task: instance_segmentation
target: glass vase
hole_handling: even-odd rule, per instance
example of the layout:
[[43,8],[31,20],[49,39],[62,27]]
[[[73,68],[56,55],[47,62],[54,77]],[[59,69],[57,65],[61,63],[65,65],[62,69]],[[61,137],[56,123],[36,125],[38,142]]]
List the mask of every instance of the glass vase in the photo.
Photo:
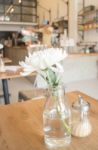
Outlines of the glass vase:
[[49,90],[45,106],[43,113],[43,120],[44,134],[44,138],[46,145],[48,145],[50,147],[60,147],[69,145],[71,141],[71,112],[67,102],[67,100],[64,93],[65,93],[64,90],[63,86],[57,86],[59,87],[52,88]]

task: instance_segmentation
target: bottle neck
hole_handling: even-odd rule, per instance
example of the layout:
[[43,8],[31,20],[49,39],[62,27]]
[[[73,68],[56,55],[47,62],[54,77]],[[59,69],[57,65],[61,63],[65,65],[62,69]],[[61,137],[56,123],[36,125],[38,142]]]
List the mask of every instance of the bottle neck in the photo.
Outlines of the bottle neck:
[[49,92],[50,90],[51,94],[55,96],[64,95],[65,91],[63,86],[61,85],[54,87],[49,87]]
[[62,103],[64,103],[65,99],[65,93],[64,86],[60,85],[59,86],[50,88],[50,90],[49,90],[51,95],[53,98],[54,100],[55,98],[55,102],[59,103],[57,102]]

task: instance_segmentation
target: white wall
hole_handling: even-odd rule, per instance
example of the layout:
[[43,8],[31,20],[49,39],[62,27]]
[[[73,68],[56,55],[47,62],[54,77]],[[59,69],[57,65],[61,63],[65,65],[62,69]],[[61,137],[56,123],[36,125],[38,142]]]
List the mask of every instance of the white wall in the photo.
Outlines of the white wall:
[[[78,0],[74,0],[73,2],[73,0],[69,0],[69,10],[68,25],[68,30],[69,38],[75,39],[74,40],[76,44],[78,40],[78,22],[77,24],[78,20]],[[76,49],[76,52],[77,50],[76,46],[74,49]]]
[[[39,0],[39,4],[43,6],[44,7],[49,10],[50,9],[52,13],[51,16],[51,20],[54,21],[54,20],[63,16],[65,16],[66,18],[67,14],[67,6],[68,5],[64,4],[63,0]],[[85,31],[84,36],[85,34],[85,41],[94,41],[94,42],[98,41],[98,32],[96,32],[96,29],[91,30]],[[44,19],[48,19],[49,21],[49,13],[45,10],[39,6],[38,7],[38,13],[40,20],[39,20],[42,25],[43,18]],[[98,6],[98,0],[85,0],[85,6],[94,5],[95,5],[97,10]],[[78,0],[78,10],[80,10],[82,8],[83,0]]]
[[[51,12],[51,20],[54,21],[54,20],[63,16],[66,16],[67,14],[67,5],[62,1],[64,0],[39,0],[39,4],[49,10],[50,8]],[[38,14],[40,23],[42,23],[43,19],[48,19],[49,21],[49,15],[48,11],[45,10],[38,5]]]
[[95,5],[98,9],[98,0],[85,0],[85,6],[91,5]]
[[[78,30],[77,23],[77,16],[78,12],[77,10],[78,0],[68,0],[68,6],[66,3],[67,0],[39,0],[38,13],[40,21],[39,19],[39,21],[41,25],[44,19],[50,20],[49,19],[49,12],[48,12],[39,6],[42,5],[40,6],[47,8],[45,9],[51,10],[51,22],[55,22],[53,21],[58,20],[62,17],[63,17],[68,19],[69,17],[68,30],[69,28],[68,32],[69,34],[69,38],[73,38],[76,43],[77,43],[78,35],[77,37],[78,33],[77,35],[78,31],[76,30]],[[68,7],[69,4],[69,9]]]
[[98,76],[98,56],[86,56],[74,57],[74,54],[73,57],[70,57],[70,56],[63,61],[63,65],[64,69],[63,79],[64,83],[68,83],[78,81],[84,80],[97,78]]
[[85,41],[90,42],[88,41],[94,42],[98,42],[98,28],[96,32],[96,29],[92,29],[94,30],[85,31],[84,35],[86,35],[84,37]]

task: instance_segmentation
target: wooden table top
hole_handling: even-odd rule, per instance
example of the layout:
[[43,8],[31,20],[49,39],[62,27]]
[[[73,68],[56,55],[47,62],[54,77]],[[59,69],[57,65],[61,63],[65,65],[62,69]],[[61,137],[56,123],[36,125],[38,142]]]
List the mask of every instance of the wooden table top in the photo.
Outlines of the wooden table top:
[[[28,101],[4,106],[0,106],[0,150],[47,150],[50,148],[47,148],[44,142],[44,137],[42,120],[42,116],[43,108],[45,100],[32,100]],[[66,148],[64,147],[56,149],[57,150],[98,150],[98,101],[97,101],[90,97],[77,91],[78,92],[72,92],[67,94],[70,102],[75,101],[77,97],[80,93],[91,105],[90,118],[92,123],[93,129],[93,130],[90,136],[83,138],[78,138],[72,137],[72,143]],[[49,149],[52,150],[54,149]]]
[[[9,69],[4,72],[0,72],[0,79],[7,79],[12,78],[23,77],[25,76],[22,76],[21,72],[22,74],[22,68],[20,68],[15,71],[11,71],[10,69],[11,66],[10,66],[6,66],[9,67]],[[35,71],[34,73],[31,74],[31,76],[36,75]],[[12,66],[13,67],[19,67],[17,66]]]
[[94,52],[96,53],[72,53],[67,56],[70,58],[74,58],[85,57],[88,56],[86,57],[91,56],[98,56],[98,52]]

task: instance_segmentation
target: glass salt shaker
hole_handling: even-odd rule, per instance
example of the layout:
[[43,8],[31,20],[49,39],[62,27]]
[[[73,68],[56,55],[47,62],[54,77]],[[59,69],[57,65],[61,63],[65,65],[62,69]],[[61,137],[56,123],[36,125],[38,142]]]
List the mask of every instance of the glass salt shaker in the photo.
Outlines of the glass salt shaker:
[[91,132],[92,131],[92,127],[88,116],[88,112],[90,108],[90,104],[86,101],[84,100],[82,96],[79,95],[78,98],[78,100],[72,104],[72,135],[78,137],[84,137],[88,136]]

